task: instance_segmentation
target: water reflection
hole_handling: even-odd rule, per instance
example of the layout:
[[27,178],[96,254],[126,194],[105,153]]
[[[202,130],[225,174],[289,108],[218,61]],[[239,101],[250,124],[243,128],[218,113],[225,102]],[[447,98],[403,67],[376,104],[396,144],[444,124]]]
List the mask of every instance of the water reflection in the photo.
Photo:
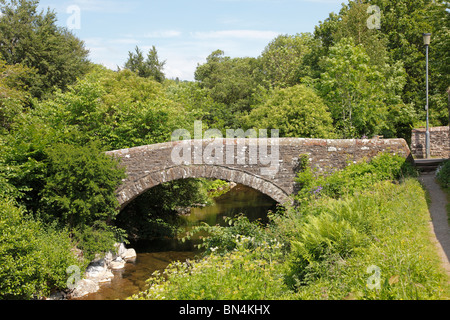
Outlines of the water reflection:
[[[111,283],[102,284],[98,292],[82,298],[84,300],[108,300],[125,299],[130,296],[146,289],[146,281],[154,271],[163,270],[173,261],[184,261],[187,259],[193,259],[198,252],[195,251],[194,243],[190,241],[183,243],[175,239],[158,239],[154,240],[129,245],[137,250],[137,260],[133,263],[127,263],[125,269],[113,272],[115,276]],[[183,218],[187,229],[204,222],[210,225],[225,225],[224,221],[224,217],[231,217],[243,213],[252,221],[259,219],[263,222],[267,222],[267,211],[276,209],[276,202],[269,197],[253,189],[240,185],[238,185],[229,192],[217,198],[212,206],[200,208],[192,208],[191,213]]]

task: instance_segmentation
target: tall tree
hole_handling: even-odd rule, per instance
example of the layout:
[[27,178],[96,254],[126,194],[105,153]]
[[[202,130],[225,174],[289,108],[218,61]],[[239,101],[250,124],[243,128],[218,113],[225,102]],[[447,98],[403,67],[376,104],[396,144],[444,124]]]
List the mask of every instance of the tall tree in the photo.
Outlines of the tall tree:
[[[224,55],[223,51],[217,50],[207,57],[206,63],[197,67],[195,74],[195,78],[199,83],[201,87],[209,90],[211,96],[215,102],[225,104],[235,116],[236,120],[240,114],[249,112],[253,103],[254,94],[258,91],[259,61],[255,58],[232,58]],[[237,122],[233,125],[239,125]]]
[[14,121],[14,118],[22,112],[24,108],[29,105],[30,99],[24,80],[26,78],[31,74],[31,70],[19,64],[15,65],[7,65],[5,61],[0,59],[0,132],[4,129],[9,130],[11,125]]
[[386,126],[387,107],[385,103],[385,92],[388,87],[387,80],[376,66],[370,65],[370,59],[362,45],[355,45],[352,38],[343,38],[340,42],[331,48],[328,57],[322,62],[324,71],[322,75],[318,86],[322,96],[327,101],[333,116],[337,129],[343,138],[352,138],[377,134]]
[[125,64],[125,68],[130,70],[136,73],[141,77],[147,78],[152,77],[157,81],[161,83],[164,82],[165,78],[163,71],[166,61],[160,61],[155,46],[152,46],[147,55],[146,60],[144,57],[144,53],[140,48],[136,46],[135,52],[129,52],[128,60]]
[[313,40],[312,35],[307,33],[299,34],[293,36],[289,35],[281,35],[275,38],[264,50],[260,58],[262,66],[261,67],[264,80],[268,81],[269,85],[273,87],[280,87],[285,88],[300,83],[300,78],[309,73],[305,70],[304,58],[306,54],[310,53]]
[[[440,30],[443,26],[443,22],[438,18],[445,14],[445,7],[442,0],[371,0],[370,3],[379,7],[381,11],[381,27],[380,31],[385,34],[388,40],[388,47],[391,57],[396,61],[402,61],[407,73],[407,81],[402,96],[405,103],[413,103],[417,112],[424,120],[425,92],[425,51],[423,40],[422,33],[429,32],[435,34],[439,34]],[[430,84],[431,102],[430,108],[432,117],[435,118],[437,109],[441,109],[438,113],[442,113],[442,109],[447,109],[445,104],[439,106],[433,97],[436,92],[436,84],[433,80]],[[433,39],[433,46],[430,46],[430,63],[436,60],[435,54],[438,54],[434,46],[437,39]],[[435,71],[431,63],[430,80],[434,77]],[[445,96],[445,90],[441,88],[440,97]],[[433,123],[436,125],[441,121],[438,119],[434,119]],[[446,119],[447,115],[442,118]]]
[[[362,44],[370,57],[371,65],[383,65],[386,61],[389,66],[401,64],[406,72],[406,83],[402,89],[401,98],[408,105],[412,104],[417,114],[415,122],[424,118],[425,94],[425,51],[422,38],[422,33],[427,32],[433,33],[433,44],[430,48],[430,107],[433,111],[431,115],[434,124],[438,125],[443,122],[447,122],[446,108],[444,99],[446,84],[446,56],[445,43],[447,38],[445,28],[448,15],[448,1],[436,0],[352,0],[347,4],[343,4],[339,14],[332,14],[316,28],[314,36],[321,41],[322,46],[318,52],[321,56],[326,56],[330,48],[336,44],[344,37],[352,37],[356,44]],[[367,21],[374,12],[367,13],[368,6],[376,6],[380,9],[377,14],[380,24],[379,28],[368,28]],[[390,72],[385,69],[383,73]],[[319,72],[324,71],[319,68]]]
[[261,104],[256,106],[246,118],[247,120],[246,127],[273,129],[278,129],[281,137],[321,138],[334,138],[334,131],[332,118],[328,108],[321,97],[317,93],[314,89],[301,84],[287,88],[277,88],[272,90],[268,93],[269,97]]
[[90,64],[87,58],[89,52],[85,48],[83,42],[66,29],[56,25],[57,20],[55,12],[49,10],[40,12],[37,11],[39,0],[0,0],[0,11],[2,15],[0,19],[0,54],[9,65],[20,63],[36,71],[35,76],[28,80],[29,90],[34,96],[39,97],[55,88],[65,89],[70,84],[75,82],[77,78],[87,72]]

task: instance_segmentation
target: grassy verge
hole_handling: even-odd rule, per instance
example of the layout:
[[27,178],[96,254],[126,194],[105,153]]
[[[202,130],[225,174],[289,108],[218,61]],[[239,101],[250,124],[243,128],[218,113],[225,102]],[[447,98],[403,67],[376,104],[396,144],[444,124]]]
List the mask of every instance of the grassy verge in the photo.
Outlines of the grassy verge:
[[[304,186],[299,195],[304,201],[299,205],[272,216],[272,223],[266,227],[250,223],[243,217],[232,221],[232,228],[210,227],[211,237],[205,240],[207,255],[195,262],[174,263],[161,274],[155,274],[149,281],[149,289],[131,299],[278,299],[364,299],[401,300],[422,299],[429,300],[450,298],[447,276],[441,266],[437,250],[430,240],[429,215],[425,192],[416,178],[402,178],[404,171],[401,159],[383,157],[368,165],[364,163],[352,166],[329,177],[319,177],[305,169],[299,178]],[[345,193],[340,186],[347,186]]]
[[444,192],[446,193],[448,202],[447,207],[446,205],[449,225],[450,225],[450,161],[447,161],[442,164],[440,168],[438,168],[436,176],[439,183]]

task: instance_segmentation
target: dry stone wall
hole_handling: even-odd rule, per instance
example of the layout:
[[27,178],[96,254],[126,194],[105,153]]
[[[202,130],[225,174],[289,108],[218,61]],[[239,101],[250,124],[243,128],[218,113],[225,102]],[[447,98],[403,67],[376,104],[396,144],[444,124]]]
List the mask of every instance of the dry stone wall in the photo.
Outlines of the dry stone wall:
[[[447,159],[450,158],[450,137],[449,131],[450,131],[448,126],[441,127],[430,127],[430,151],[431,157]],[[426,158],[426,128],[421,128],[419,129],[415,129],[412,131],[411,150],[412,154],[415,159],[422,159]]]

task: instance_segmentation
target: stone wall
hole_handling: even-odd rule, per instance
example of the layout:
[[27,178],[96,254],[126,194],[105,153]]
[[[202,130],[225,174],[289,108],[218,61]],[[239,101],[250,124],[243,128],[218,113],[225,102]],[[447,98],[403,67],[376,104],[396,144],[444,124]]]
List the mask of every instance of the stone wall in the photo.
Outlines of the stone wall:
[[[121,164],[126,167],[127,177],[117,192],[120,205],[123,208],[135,198],[149,189],[162,183],[185,178],[208,178],[225,180],[246,185],[268,195],[280,203],[289,201],[289,197],[296,189],[295,178],[298,171],[300,155],[308,155],[311,165],[321,171],[331,171],[345,167],[349,163],[357,162],[363,159],[369,159],[381,152],[389,152],[400,155],[406,158],[410,158],[410,151],[405,139],[326,140],[322,139],[282,138],[277,140],[279,148],[279,155],[277,159],[277,170],[270,175],[261,173],[263,168],[271,169],[273,163],[265,165],[259,162],[255,164],[249,161],[251,146],[255,143],[255,139],[223,139],[223,146],[234,148],[235,161],[225,161],[225,154],[223,163],[201,163],[195,164],[195,150],[206,150],[211,147],[211,140],[198,140],[158,144],[108,152],[112,156],[121,159]],[[192,155],[187,163],[179,164],[174,164],[172,157],[172,150],[179,147],[182,143],[187,144],[192,151]],[[242,154],[244,154],[246,161],[242,164]],[[272,152],[269,144],[268,153]]]
[[[441,127],[430,127],[430,149],[431,157],[440,158],[450,158],[450,131],[448,126]],[[420,128],[412,130],[411,151],[412,154],[415,159],[422,159],[426,158],[426,128]]]

